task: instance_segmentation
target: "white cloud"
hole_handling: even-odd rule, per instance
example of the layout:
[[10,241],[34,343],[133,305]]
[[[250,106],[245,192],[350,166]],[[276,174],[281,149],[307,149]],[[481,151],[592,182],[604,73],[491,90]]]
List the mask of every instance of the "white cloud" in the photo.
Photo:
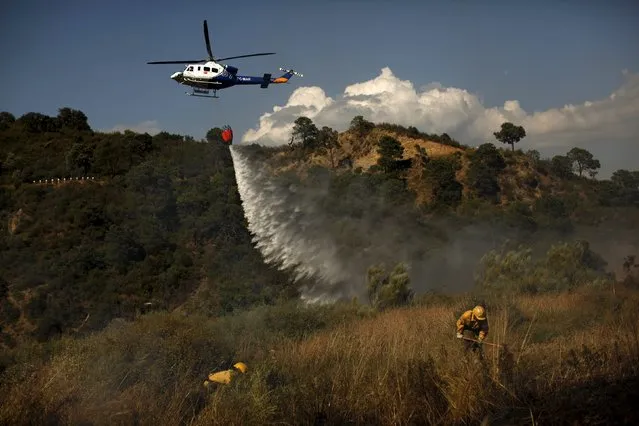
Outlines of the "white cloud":
[[416,89],[411,81],[398,79],[387,66],[376,78],[346,87],[342,95],[334,99],[330,97],[319,87],[300,87],[294,91],[286,105],[273,107],[273,112],[264,113],[260,118],[258,128],[247,131],[242,138],[242,142],[277,145],[289,142],[294,120],[301,115],[309,116],[318,126],[327,125],[339,130],[345,130],[354,116],[361,115],[372,122],[388,122],[415,127],[430,133],[447,133],[466,144],[473,145],[494,140],[493,134],[505,120],[524,126],[527,132],[526,145],[531,148],[563,148],[576,145],[585,146],[597,142],[627,141],[639,135],[639,75],[624,71],[625,82],[607,98],[535,112],[525,111],[517,100],[509,100],[499,107],[486,107],[477,95],[460,88],[444,87],[436,82]]
[[133,131],[139,133],[147,133],[151,135],[154,135],[161,132],[162,130],[156,120],[148,120],[135,124],[131,125],[119,124],[110,129],[104,131],[107,132],[122,132],[126,130]]

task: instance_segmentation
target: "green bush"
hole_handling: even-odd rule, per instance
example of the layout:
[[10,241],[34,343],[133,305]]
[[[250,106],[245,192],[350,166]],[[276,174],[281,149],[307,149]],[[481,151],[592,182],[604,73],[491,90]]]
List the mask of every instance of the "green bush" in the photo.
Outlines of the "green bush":
[[512,249],[492,250],[482,257],[476,276],[476,284],[480,291],[495,296],[502,294],[549,292],[565,291],[588,285],[598,287],[611,285],[614,277],[605,271],[606,262],[599,255],[591,251],[587,242],[578,241],[570,243],[558,243],[551,246],[543,258],[534,260],[532,254],[532,248],[523,246]]
[[377,309],[384,310],[388,308],[409,305],[413,298],[414,293],[410,286],[410,278],[408,272],[408,267],[403,263],[398,263],[389,273],[386,269],[386,265],[382,264],[373,266],[368,270],[368,289],[369,299],[372,305]]

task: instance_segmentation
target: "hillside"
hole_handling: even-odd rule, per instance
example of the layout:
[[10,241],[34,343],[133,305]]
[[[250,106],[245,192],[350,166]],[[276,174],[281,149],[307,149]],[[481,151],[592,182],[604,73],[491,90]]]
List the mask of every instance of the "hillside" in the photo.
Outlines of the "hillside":
[[[195,141],[191,138],[163,133],[153,136],[129,132],[105,134],[90,130],[82,112],[63,109],[57,118],[30,113],[14,121],[5,120],[0,131],[0,219],[3,225],[0,234],[0,261],[2,345],[11,348],[24,339],[35,338],[44,341],[60,334],[88,332],[102,328],[114,318],[132,318],[149,309],[195,309],[217,315],[256,303],[270,303],[280,297],[296,297],[297,292],[286,275],[264,264],[259,252],[251,244],[235,184],[232,163],[227,147],[221,140]],[[241,276],[243,285],[235,281]]]
[[[553,423],[610,424],[636,421],[636,413],[625,409],[637,395],[637,319],[633,313],[639,298],[639,171],[618,170],[609,181],[593,179],[600,165],[589,153],[577,148],[551,159],[489,143],[471,149],[449,137],[355,117],[346,132],[316,127],[308,117],[297,118],[290,146],[227,146],[214,127],[201,142],[184,135],[94,132],[83,112],[62,107],[57,115],[0,113],[0,392],[0,421],[4,424],[258,424],[271,423],[384,424]],[[508,345],[488,348],[483,370],[465,360],[454,337],[455,318],[478,302],[487,306],[491,327],[489,342]],[[237,359],[249,363],[249,375],[227,387],[206,391],[201,383],[210,371],[230,367]],[[302,295],[319,298],[351,289],[359,295],[332,304],[309,306],[300,301]],[[288,262],[286,269],[265,260],[265,255]],[[300,271],[313,272],[297,280]]]
[[[472,148],[453,140],[449,136],[424,133],[412,127],[408,128],[387,123],[373,124],[360,116],[354,118],[349,129],[341,134],[328,128],[318,129],[310,119],[301,116],[296,122],[292,142],[285,147],[262,149],[264,160],[268,159],[274,173],[293,172],[304,179],[312,169],[324,168],[335,174],[363,173],[401,179],[419,209],[432,213],[457,214],[467,218],[477,216],[484,219],[489,215],[495,215],[506,222],[514,222],[515,226],[531,229],[544,228],[569,232],[575,225],[602,226],[622,219],[624,228],[639,229],[639,219],[636,208],[639,204],[639,171],[617,170],[610,180],[594,179],[600,167],[600,162],[587,151],[577,147],[572,148],[564,155],[557,155],[552,158],[542,158],[536,150],[504,149],[498,141]],[[382,157],[380,145],[384,141],[390,144],[386,160]],[[380,160],[392,165],[382,171]]]
[[[16,120],[10,113],[4,112],[0,121],[0,179],[2,228],[0,263],[4,265],[0,277],[6,284],[8,298],[2,302],[4,344],[26,334],[45,338],[83,326],[82,330],[100,329],[115,317],[131,317],[147,309],[202,309],[215,315],[297,294],[291,275],[264,264],[247,231],[228,147],[221,141],[219,129],[212,129],[206,142],[164,132],[152,137],[131,132],[104,134],[90,130],[83,112],[62,107],[57,118],[29,112]],[[332,175],[328,198],[334,223],[361,208],[378,218],[402,211],[406,220],[419,222],[433,215],[457,223],[499,223],[528,237],[530,232],[560,232],[565,238],[580,225],[638,230],[636,174],[620,170],[610,182],[578,177],[566,163],[567,156],[544,160],[534,152],[500,150],[489,143],[475,149],[463,145],[446,135],[432,135],[390,124],[373,124],[357,116],[347,131],[339,133],[327,128],[318,130],[310,120],[298,119],[293,145],[272,149],[249,147],[281,174],[294,171],[298,179],[323,169]],[[335,239],[356,251],[355,241],[363,238],[354,227],[350,234],[336,228]],[[609,262],[616,273],[627,253],[619,253]],[[432,236],[441,231],[441,226],[421,228]],[[638,245],[636,238],[624,242],[630,251]],[[380,153],[380,142],[387,142],[386,161]],[[446,235],[424,244],[440,246]],[[324,141],[324,146],[313,146],[313,138]],[[406,226],[406,238],[415,231]]]

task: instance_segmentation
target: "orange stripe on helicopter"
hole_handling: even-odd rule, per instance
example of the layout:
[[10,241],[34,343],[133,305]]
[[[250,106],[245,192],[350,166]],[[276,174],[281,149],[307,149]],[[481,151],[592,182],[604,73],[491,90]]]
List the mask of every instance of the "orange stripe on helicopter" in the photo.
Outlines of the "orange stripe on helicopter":
[[288,80],[288,78],[283,77],[279,77],[275,79],[274,78],[273,83],[286,83]]

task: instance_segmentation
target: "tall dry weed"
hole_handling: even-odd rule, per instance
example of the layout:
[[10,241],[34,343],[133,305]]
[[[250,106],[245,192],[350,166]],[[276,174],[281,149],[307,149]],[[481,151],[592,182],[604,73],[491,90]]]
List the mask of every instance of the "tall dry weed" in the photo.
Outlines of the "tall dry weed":
[[[624,408],[637,396],[639,356],[637,294],[618,292],[614,295],[586,291],[550,296],[541,295],[510,298],[489,307],[490,335],[482,359],[464,351],[461,342],[455,338],[455,319],[477,301],[467,298],[458,302],[390,310],[378,315],[356,319],[344,314],[343,320],[331,323],[330,311],[299,311],[281,307],[284,321],[259,312],[220,321],[160,314],[83,339],[60,341],[49,360],[15,368],[3,376],[0,422],[4,424],[227,424],[352,424],[379,425],[430,424],[546,424],[561,421],[585,424],[630,422],[638,416]],[[249,373],[227,386],[219,386],[205,392],[202,382],[208,372],[238,359],[249,363]]]

